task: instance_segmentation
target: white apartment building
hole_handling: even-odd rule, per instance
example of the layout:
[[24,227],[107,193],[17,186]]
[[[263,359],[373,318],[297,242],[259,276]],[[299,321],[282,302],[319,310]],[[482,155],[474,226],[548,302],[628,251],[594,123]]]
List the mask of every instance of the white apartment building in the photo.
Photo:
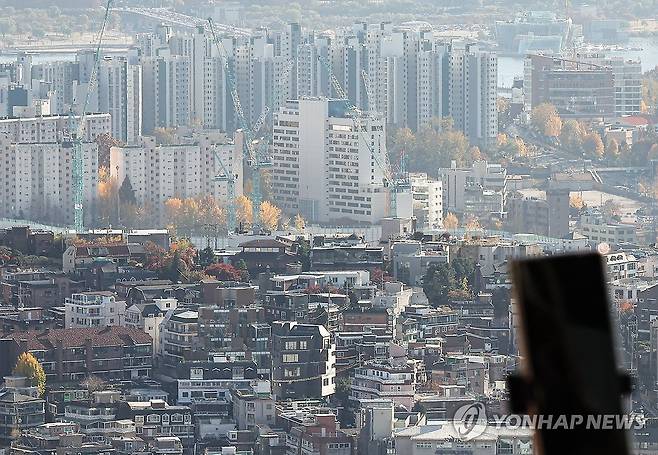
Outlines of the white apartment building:
[[442,181],[428,178],[427,173],[413,173],[409,175],[413,199],[413,214],[416,218],[418,228],[432,230],[441,228],[443,219],[443,200]]
[[65,298],[65,328],[105,327],[114,326],[123,326],[125,321],[126,305],[126,301],[117,301],[114,293],[105,291],[89,292],[73,294],[70,298]]
[[472,216],[485,218],[492,214],[501,214],[504,209],[507,177],[506,170],[499,164],[491,164],[484,161],[477,161],[469,168],[458,168],[453,161],[450,168],[442,168],[438,170],[439,177],[442,181],[443,205],[443,211],[461,214],[465,217]]
[[486,146],[494,141],[498,134],[497,91],[497,57],[495,53],[481,50],[478,46],[470,44],[459,45],[452,43],[450,52],[449,103],[449,115],[453,119],[455,128],[463,131],[472,143],[478,143]]
[[325,98],[309,98],[289,102],[276,113],[274,119],[272,184],[274,201],[287,213],[292,215],[300,213],[308,220],[316,222],[350,222],[375,223],[387,215],[387,190],[384,186],[382,167],[387,164],[385,127],[383,118],[363,117],[359,120],[363,132],[359,134],[354,120],[345,113],[345,103],[341,100],[329,100]]
[[[73,182],[72,169],[74,150],[70,144],[56,143],[29,143],[15,144],[5,139],[0,139],[0,212],[5,217],[21,219],[38,219],[43,222],[50,222],[62,224],[72,224],[74,220]],[[92,143],[82,143],[85,219],[87,223],[93,220],[94,208],[98,195],[98,144]]]
[[[11,118],[0,118],[0,136],[3,136],[13,143],[27,143],[31,144],[46,143],[53,143],[58,142],[68,135],[69,127],[69,119],[68,115],[49,115],[51,116]],[[83,142],[93,142],[97,136],[104,133],[111,132],[111,116],[106,113],[100,114],[90,113],[85,118],[86,125],[84,129]],[[79,118],[80,117],[76,116],[74,118],[76,125]]]
[[158,216],[163,216],[165,202],[172,198],[191,198],[212,195],[222,206],[228,202],[228,183],[215,181],[215,177],[223,173],[220,163],[216,158],[215,153],[220,157],[228,173],[235,175],[235,197],[241,196],[243,185],[242,152],[242,134],[237,132],[234,140],[228,139],[224,133],[203,130],[177,145],[156,145],[154,137],[142,137],[137,145],[112,148],[110,154],[110,170],[120,186],[127,177],[133,189],[138,204],[151,207]]
[[113,137],[125,143],[131,144],[136,142],[138,137],[142,135],[142,65],[130,64],[125,57],[106,57],[100,64],[98,75],[98,79],[95,96],[95,104],[91,104],[93,111],[110,113],[112,125],[111,132]]

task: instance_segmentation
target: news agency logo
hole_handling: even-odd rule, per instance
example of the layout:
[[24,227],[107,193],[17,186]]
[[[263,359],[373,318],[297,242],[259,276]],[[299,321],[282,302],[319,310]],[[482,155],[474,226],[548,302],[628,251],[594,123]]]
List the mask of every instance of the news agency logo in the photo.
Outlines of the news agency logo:
[[464,441],[475,439],[485,433],[488,427],[503,428],[510,430],[570,430],[575,429],[598,430],[622,430],[641,429],[645,427],[646,419],[642,414],[602,415],[515,415],[493,416],[489,420],[484,403],[475,402],[460,407],[456,411],[451,422],[455,431],[457,439]]
[[456,433],[461,440],[468,441],[482,435],[486,430],[488,422],[484,403],[478,402],[462,406],[454,414],[452,423]]

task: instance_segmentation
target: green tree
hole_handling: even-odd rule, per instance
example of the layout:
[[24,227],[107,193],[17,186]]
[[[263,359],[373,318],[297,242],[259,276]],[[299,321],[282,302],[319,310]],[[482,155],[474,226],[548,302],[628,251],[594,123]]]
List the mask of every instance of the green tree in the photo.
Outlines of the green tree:
[[438,305],[444,305],[449,303],[449,295],[450,291],[455,289],[459,286],[455,276],[454,270],[450,264],[446,263],[434,263],[429,266],[423,279],[423,290],[431,303]]
[[[456,281],[462,285],[463,290],[473,293],[471,287],[475,280],[476,263],[473,259],[461,256],[458,256],[452,260],[450,264],[454,271]],[[467,287],[463,288],[463,283],[466,283]]]
[[511,294],[509,289],[500,287],[493,290],[492,297],[492,303],[494,307],[494,317],[499,318],[503,318],[508,316],[509,312],[509,308],[511,301]]
[[15,366],[13,370],[13,375],[26,377],[32,386],[36,386],[41,397],[44,394],[46,385],[46,375],[42,366],[33,354],[29,352],[23,352],[18,358]]
[[612,138],[607,141],[605,148],[605,155],[606,159],[611,160],[616,160],[620,158],[620,148],[619,144],[616,139]]
[[198,255],[199,259],[199,265],[203,267],[207,267],[213,263],[215,258],[213,249],[209,246],[207,246],[207,247],[200,251]]

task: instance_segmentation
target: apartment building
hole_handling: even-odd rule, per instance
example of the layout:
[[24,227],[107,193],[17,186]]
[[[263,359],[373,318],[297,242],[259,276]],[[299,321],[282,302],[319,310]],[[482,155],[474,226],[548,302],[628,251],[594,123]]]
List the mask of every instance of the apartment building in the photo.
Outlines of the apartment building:
[[106,57],[100,62],[93,102],[90,106],[90,110],[109,113],[111,117],[111,133],[114,138],[129,144],[135,143],[142,133],[142,65],[131,64],[126,57]]
[[[74,200],[73,169],[74,149],[70,143],[45,142],[21,143],[13,143],[6,139],[0,139],[0,162],[4,164],[0,169],[0,211],[5,217],[21,219],[37,219],[41,221],[73,225],[74,217]],[[82,147],[83,181],[86,223],[91,222],[94,218],[94,208],[98,195],[98,145],[94,142],[83,142]]]
[[[10,143],[23,144],[33,144],[56,143],[61,141],[69,135],[70,120],[68,115],[45,115],[47,116],[32,117],[0,118],[0,137],[4,136]],[[85,119],[83,142],[93,142],[98,135],[112,131],[112,123],[110,113],[88,113]],[[79,116],[73,116],[76,126],[79,120]]]
[[449,115],[453,119],[455,128],[464,132],[471,142],[486,146],[493,144],[498,134],[497,107],[497,57],[495,53],[483,50],[476,45],[455,43],[451,46],[450,57],[449,98]]
[[99,327],[118,326],[123,326],[125,322],[126,301],[116,300],[114,292],[104,291],[71,294],[71,298],[66,298],[65,303],[65,328]]
[[242,133],[236,133],[235,139],[231,140],[224,134],[217,131],[203,131],[181,139],[179,144],[171,145],[157,145],[154,137],[141,137],[138,144],[112,148],[110,154],[110,172],[120,185],[128,178],[132,187],[138,204],[152,208],[157,217],[164,216],[164,203],[171,198],[192,198],[212,195],[220,205],[228,204],[228,183],[224,181],[215,181],[216,176],[224,175],[223,165],[228,173],[235,176],[235,197],[241,196],[243,187],[242,156]]
[[[272,184],[274,201],[286,212],[291,215],[301,213],[306,219],[316,222],[342,221],[362,223],[375,223],[387,214],[387,189],[384,185],[383,167],[387,164],[384,119],[362,116],[357,122],[349,116],[344,101],[321,98],[310,98],[289,102],[275,114],[274,123]],[[363,131],[357,131],[357,123]]]
[[12,334],[0,339],[0,347],[6,354],[0,361],[0,373],[5,374],[12,370],[18,356],[24,352],[30,352],[38,359],[45,371],[48,382],[72,382],[79,381],[90,375],[94,375],[106,380],[126,380],[150,377],[152,364],[152,340],[150,336],[137,329],[122,327],[106,327],[104,328],[86,328],[33,330]]

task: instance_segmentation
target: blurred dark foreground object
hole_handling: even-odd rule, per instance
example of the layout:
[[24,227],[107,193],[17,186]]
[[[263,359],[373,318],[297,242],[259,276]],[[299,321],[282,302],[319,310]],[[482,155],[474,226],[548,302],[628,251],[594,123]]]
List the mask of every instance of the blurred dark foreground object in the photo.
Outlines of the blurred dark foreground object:
[[[512,277],[518,311],[521,364],[519,374],[508,379],[512,412],[555,419],[562,415],[580,417],[623,416],[622,395],[630,391],[630,381],[627,375],[620,374],[616,366],[603,259],[599,254],[577,254],[515,261],[512,265]],[[535,453],[546,455],[576,454],[625,455],[629,453],[626,429],[617,428],[597,429],[585,422],[572,428],[538,428],[535,434]]]

